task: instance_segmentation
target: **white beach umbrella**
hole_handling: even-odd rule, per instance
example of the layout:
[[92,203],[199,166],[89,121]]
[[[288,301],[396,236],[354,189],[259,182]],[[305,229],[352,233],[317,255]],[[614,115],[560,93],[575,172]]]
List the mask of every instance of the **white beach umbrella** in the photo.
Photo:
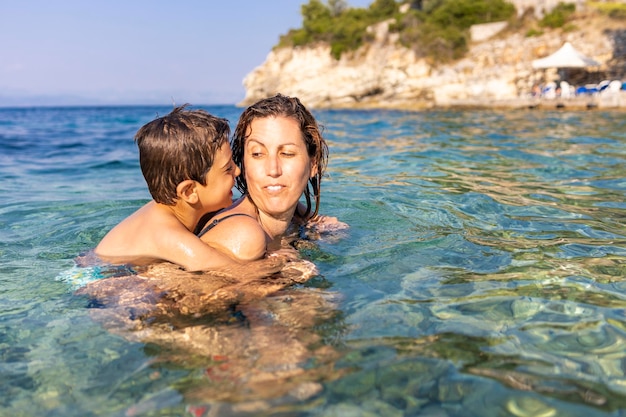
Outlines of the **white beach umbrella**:
[[600,64],[593,59],[583,54],[577,50],[567,41],[561,48],[552,54],[546,57],[532,61],[532,65],[534,69],[549,68],[581,68],[599,66]]

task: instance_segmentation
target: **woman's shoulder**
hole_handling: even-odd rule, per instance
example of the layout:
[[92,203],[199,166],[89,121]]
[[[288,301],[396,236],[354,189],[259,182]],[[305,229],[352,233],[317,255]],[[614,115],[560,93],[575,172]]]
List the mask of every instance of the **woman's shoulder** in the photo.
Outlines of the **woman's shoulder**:
[[225,213],[220,213],[207,220],[204,224],[201,230],[196,233],[198,237],[201,237],[208,233],[215,228],[221,223],[225,221],[234,217],[242,216],[249,219],[251,220],[247,220],[242,218],[234,219],[238,222],[231,221],[228,225],[239,224],[243,225],[246,227],[253,227],[258,224],[256,218],[251,215],[246,213],[236,212],[223,212]]
[[210,245],[227,251],[235,257],[240,260],[248,261],[262,258],[265,254],[267,246],[267,237],[263,229],[253,214],[237,209],[222,211],[209,221],[199,235],[201,239]]
[[246,215],[254,218],[254,212],[249,212],[244,203],[243,197],[233,202],[231,206],[212,212],[207,213],[201,217],[196,226],[193,233],[200,237],[215,227],[224,219],[233,216]]

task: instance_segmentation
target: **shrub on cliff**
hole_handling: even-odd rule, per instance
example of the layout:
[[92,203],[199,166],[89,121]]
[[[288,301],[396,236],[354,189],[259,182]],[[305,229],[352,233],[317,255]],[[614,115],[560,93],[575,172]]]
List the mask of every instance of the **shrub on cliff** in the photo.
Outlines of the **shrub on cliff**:
[[626,4],[622,3],[614,2],[603,2],[596,1],[587,3],[595,9],[613,19],[618,20],[626,20]]
[[472,25],[506,20],[515,14],[515,8],[512,4],[502,0],[447,0],[431,12],[427,19],[440,27],[446,27],[453,26],[459,29],[464,30],[469,29]]
[[398,32],[399,36],[399,40],[402,45],[415,51],[418,56],[431,58],[434,62],[446,62],[462,57],[467,50],[467,35],[465,31],[455,26],[441,26],[437,23],[418,13],[408,13],[398,19],[397,23],[391,26],[390,30]]
[[400,41],[404,46],[412,49],[420,56],[429,57],[436,62],[444,62],[460,58],[466,53],[469,40],[469,28],[475,24],[507,20],[515,15],[515,7],[504,0],[432,0],[425,3],[422,10],[411,9],[406,13],[397,17],[397,23],[391,26],[390,29],[399,33]]
[[554,28],[558,28],[563,27],[570,17],[576,10],[576,5],[571,3],[566,4],[564,3],[559,3],[551,12],[546,14],[539,22],[539,26],[544,27]]
[[301,9],[303,20],[302,28],[292,30],[281,38],[278,47],[307,45],[322,42],[330,44],[332,54],[337,60],[344,52],[358,49],[367,39],[367,26],[393,18],[396,22],[390,26],[390,30],[399,33],[401,43],[425,57],[430,57],[436,61],[447,61],[459,58],[466,52],[469,37],[468,30],[474,24],[506,20],[515,15],[515,7],[504,0],[427,0],[403,2],[409,4],[408,12],[400,13],[399,3],[393,0],[374,0],[368,9],[358,8],[350,8],[344,0],[330,0],[326,5],[320,0],[309,0]]

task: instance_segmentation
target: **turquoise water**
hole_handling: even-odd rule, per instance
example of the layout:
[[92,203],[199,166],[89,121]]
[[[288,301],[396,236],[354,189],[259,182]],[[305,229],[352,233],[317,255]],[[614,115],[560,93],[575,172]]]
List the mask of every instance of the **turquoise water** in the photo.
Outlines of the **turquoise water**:
[[[253,315],[227,323],[201,318],[186,326],[174,326],[168,340],[149,333],[119,335],[103,326],[86,300],[73,294],[70,284],[57,278],[73,268],[75,256],[94,247],[109,229],[149,199],[139,168],[132,136],[142,124],[169,111],[166,107],[0,109],[0,415],[15,416],[366,416],[626,416],[626,117],[621,112],[453,111],[317,111],[316,115],[325,128],[331,151],[328,175],[323,184],[322,211],[351,225],[345,234],[322,236],[299,246],[303,256],[316,264],[320,274],[309,282],[244,306]],[[207,110],[236,123],[241,108],[208,105]],[[230,354],[215,354],[218,345]]]

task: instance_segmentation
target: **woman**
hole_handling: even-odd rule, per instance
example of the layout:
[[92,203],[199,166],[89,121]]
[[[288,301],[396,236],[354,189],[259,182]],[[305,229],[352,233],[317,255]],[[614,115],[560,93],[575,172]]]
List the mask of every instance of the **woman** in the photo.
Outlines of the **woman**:
[[[269,251],[280,249],[282,239],[292,226],[318,220],[321,180],[327,165],[328,148],[314,117],[298,99],[279,94],[273,97],[261,100],[247,108],[241,115],[232,140],[233,160],[242,169],[236,185],[243,196],[231,206],[212,217],[210,222],[198,233],[202,240],[215,247],[225,251],[241,261],[259,260]],[[306,204],[298,203],[304,193]],[[334,218],[326,218],[330,222],[337,222]],[[200,228],[207,222],[200,222]]]

